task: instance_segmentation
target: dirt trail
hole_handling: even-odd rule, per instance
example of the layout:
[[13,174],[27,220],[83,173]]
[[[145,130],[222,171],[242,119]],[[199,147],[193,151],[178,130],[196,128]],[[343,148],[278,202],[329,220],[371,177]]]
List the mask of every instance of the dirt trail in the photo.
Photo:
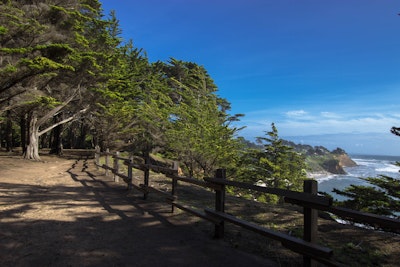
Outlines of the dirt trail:
[[43,157],[45,162],[33,162],[10,156],[0,156],[0,266],[273,266],[274,263],[262,258],[236,250],[222,241],[213,240],[211,236],[212,224],[208,235],[197,228],[192,220],[183,220],[185,215],[181,213],[172,214],[168,205],[150,201],[143,201],[140,194],[127,194],[123,183],[117,184],[113,182],[111,177],[102,176],[92,165],[82,161],[65,160],[54,157]]

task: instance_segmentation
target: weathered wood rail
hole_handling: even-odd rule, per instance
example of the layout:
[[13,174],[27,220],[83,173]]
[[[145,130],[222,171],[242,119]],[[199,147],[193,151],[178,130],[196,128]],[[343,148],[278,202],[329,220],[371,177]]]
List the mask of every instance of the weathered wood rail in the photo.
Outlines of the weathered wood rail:
[[[303,266],[316,266],[318,261],[328,266],[341,266],[341,264],[332,260],[333,250],[317,244],[318,222],[318,211],[325,211],[363,224],[372,225],[400,234],[400,220],[333,206],[331,198],[317,195],[317,180],[305,180],[303,193],[281,189],[263,187],[251,184],[234,181],[226,179],[225,169],[217,169],[215,177],[201,180],[189,177],[178,176],[178,165],[175,161],[172,167],[167,167],[152,165],[147,162],[143,164],[133,163],[133,158],[122,158],[119,153],[101,152],[96,148],[95,155],[95,166],[105,169],[106,175],[112,173],[117,183],[121,177],[129,190],[134,188],[143,193],[143,198],[147,199],[149,193],[154,192],[165,196],[165,201],[171,205],[171,213],[175,207],[215,224],[214,236],[221,239],[224,235],[224,226],[226,221],[267,237],[281,242],[284,247],[303,255]],[[264,193],[273,194],[283,197],[285,202],[303,207],[303,240],[281,232],[275,231],[225,213],[225,186],[230,186]],[[189,207],[178,201],[177,194],[178,181],[215,190],[215,209]],[[162,173],[171,180],[171,192],[165,192],[149,185],[150,171]],[[143,183],[135,184],[133,180],[132,169],[137,169],[143,171]],[[121,173],[121,161],[127,168],[127,174]],[[100,156],[105,156],[105,164],[100,164]]]

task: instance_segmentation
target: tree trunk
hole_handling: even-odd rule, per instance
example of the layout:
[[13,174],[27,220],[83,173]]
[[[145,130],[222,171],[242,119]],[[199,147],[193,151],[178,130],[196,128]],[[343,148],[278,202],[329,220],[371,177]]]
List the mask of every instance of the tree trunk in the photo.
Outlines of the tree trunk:
[[87,148],[86,147],[86,141],[85,143],[87,132],[88,132],[88,128],[84,121],[81,121],[80,136],[79,134],[78,148],[83,149]]
[[56,127],[60,125],[64,124],[73,120],[79,115],[86,112],[87,108],[85,108],[76,113],[71,116],[40,131],[39,130],[40,126],[42,126],[45,122],[49,120],[54,116],[73,99],[74,96],[72,96],[62,104],[54,108],[38,120],[38,116],[34,111],[31,115],[29,120],[28,137],[29,135],[28,143],[24,155],[25,159],[40,160],[39,153],[39,137],[44,134],[50,131]]
[[61,155],[62,155],[62,147],[63,149],[62,142],[62,130],[63,126],[61,125],[60,125],[53,129],[53,133],[52,134],[53,136],[51,146],[50,154]]
[[7,112],[6,135],[6,149],[8,152],[12,152],[13,148],[13,140],[12,127],[12,123],[11,112],[9,109]]
[[39,147],[42,148],[51,148],[51,146],[49,146],[49,141],[51,137],[51,133],[50,135],[46,133],[40,136],[42,137],[38,140],[40,141],[39,143]]
[[30,159],[39,161],[41,160],[39,154],[39,128],[37,124],[37,119],[38,121],[36,114],[33,114],[30,119],[29,121],[28,142],[24,156],[25,159]]
[[21,116],[20,121],[20,129],[21,141],[21,145],[20,143],[22,150],[23,154],[25,154],[26,150],[27,142],[27,135],[26,122],[27,124],[26,114],[25,114]]
[[[50,154],[62,155],[63,150],[62,152],[63,147],[62,144],[62,140],[63,124],[59,125],[52,130],[52,142],[51,147]],[[57,123],[61,121],[62,121],[63,117],[62,113],[60,113],[54,118],[54,122]]]

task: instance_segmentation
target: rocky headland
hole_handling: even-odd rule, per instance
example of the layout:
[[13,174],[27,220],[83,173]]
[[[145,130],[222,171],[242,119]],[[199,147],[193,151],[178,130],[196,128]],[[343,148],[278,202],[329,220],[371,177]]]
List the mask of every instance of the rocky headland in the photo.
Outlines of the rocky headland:
[[309,169],[307,171],[310,178],[317,178],[320,176],[325,176],[331,174],[347,174],[343,167],[351,167],[357,165],[343,149],[337,148],[331,151],[326,148],[322,146],[313,146],[309,145],[297,144],[286,140],[286,145],[293,147],[295,151],[305,156],[307,165]]

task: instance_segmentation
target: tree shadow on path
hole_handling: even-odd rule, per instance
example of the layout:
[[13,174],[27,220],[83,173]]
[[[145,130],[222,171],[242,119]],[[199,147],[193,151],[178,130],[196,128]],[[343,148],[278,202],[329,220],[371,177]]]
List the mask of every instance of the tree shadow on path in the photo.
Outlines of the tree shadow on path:
[[96,175],[96,171],[89,171],[86,161],[78,161],[65,172],[69,174],[69,181],[60,179],[60,183],[45,185],[26,185],[9,182],[0,182],[0,203],[2,207],[0,221],[0,266],[273,266],[270,261],[234,249],[221,241],[214,240],[208,235],[198,229],[190,222],[181,221],[183,217],[179,214],[171,214],[169,206],[156,199],[144,201],[139,194],[128,193],[123,186],[112,182],[110,177]]

